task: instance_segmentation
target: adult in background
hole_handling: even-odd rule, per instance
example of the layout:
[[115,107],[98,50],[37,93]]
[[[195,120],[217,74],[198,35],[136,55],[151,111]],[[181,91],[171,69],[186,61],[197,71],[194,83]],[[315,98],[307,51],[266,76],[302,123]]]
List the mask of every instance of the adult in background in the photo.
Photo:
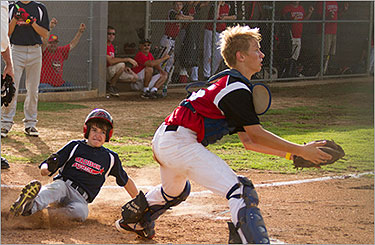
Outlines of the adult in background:
[[24,133],[28,136],[40,136],[36,127],[37,121],[38,88],[40,80],[40,76],[42,63],[42,38],[48,38],[49,24],[48,14],[45,5],[39,2],[29,1],[18,1],[9,6],[9,16],[10,20],[9,27],[9,32],[11,47],[11,51],[13,59],[14,69],[14,80],[16,91],[14,98],[8,107],[2,108],[2,113],[1,136],[6,138],[14,123],[13,119],[16,113],[17,98],[19,90],[20,80],[24,70],[26,73],[25,85],[27,90],[24,105]]
[[[9,24],[8,17],[9,5],[7,1],[1,1],[1,55],[4,61],[5,65],[4,69],[2,71],[2,78],[5,79],[7,75],[11,77],[13,81],[14,80],[14,76],[13,65],[10,48],[10,44],[8,34]],[[6,169],[10,168],[10,166],[7,160],[3,157],[1,157],[1,169]],[[2,97],[2,101],[1,106],[2,104],[2,107],[4,102]],[[1,84],[3,90],[3,83],[2,85]]]
[[[288,77],[293,77],[297,75],[296,68],[298,57],[299,59],[302,43],[301,39],[303,31],[303,23],[292,23],[290,31],[291,41],[291,46],[289,63],[288,72],[287,71]],[[291,3],[286,5],[282,10],[282,16],[284,20],[309,20],[314,10],[314,6],[310,6],[307,14],[305,14],[305,11],[302,5],[300,5],[300,1],[292,1]]]
[[[220,33],[226,29],[227,25],[226,23],[217,23],[215,33],[215,46],[212,54],[212,39],[213,23],[207,23],[205,27],[204,36],[204,46],[203,69],[203,73],[206,81],[213,74],[216,72],[223,58],[220,53],[219,46],[220,38]],[[233,15],[229,15],[230,10],[230,6],[223,1],[218,1],[218,12],[214,14],[215,7],[213,3],[210,9],[208,15],[208,19],[214,19],[215,15],[217,20],[235,20],[237,16]],[[212,70],[211,70],[211,59],[212,61]]]
[[[160,98],[162,94],[158,94],[158,90],[166,81],[168,77],[168,73],[161,68],[161,64],[169,59],[170,57],[167,53],[159,59],[155,59],[150,51],[151,47],[151,41],[147,39],[143,39],[139,41],[139,50],[134,59],[139,64],[131,69],[138,75],[138,81],[131,84],[131,89],[136,90],[143,91],[141,98],[152,99]],[[155,69],[158,73],[154,75]]]
[[119,97],[119,91],[116,86],[117,82],[131,82],[133,83],[137,81],[138,77],[131,69],[130,67],[126,66],[126,62],[129,62],[133,67],[137,66],[137,62],[131,58],[121,58],[115,57],[115,50],[113,44],[115,38],[116,32],[115,28],[111,26],[108,26],[107,31],[107,54],[106,58],[107,62],[107,93],[113,96]]
[[[67,60],[70,52],[72,50],[78,45],[80,39],[86,28],[85,24],[81,23],[76,34],[69,44],[62,46],[58,46],[59,40],[58,36],[53,34],[49,36],[48,40],[43,39],[42,54],[42,65],[41,76],[40,80],[39,91],[50,88],[57,87],[67,87],[72,86],[72,84],[63,80],[63,69],[64,61]],[[50,32],[56,26],[57,22],[56,18],[52,18],[50,25]]]

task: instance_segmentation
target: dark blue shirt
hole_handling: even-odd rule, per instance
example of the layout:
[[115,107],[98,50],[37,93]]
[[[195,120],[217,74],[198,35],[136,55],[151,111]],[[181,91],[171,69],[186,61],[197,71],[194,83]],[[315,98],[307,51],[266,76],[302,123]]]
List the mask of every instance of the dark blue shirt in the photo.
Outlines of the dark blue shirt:
[[[10,38],[10,43],[18,45],[31,45],[42,44],[42,40],[40,35],[36,32],[30,24],[28,24],[22,20],[18,21],[12,34]],[[23,3],[19,1],[15,3],[20,7],[24,9],[28,14],[36,19],[36,23],[40,26],[44,28],[49,31],[49,20],[47,10],[44,4],[37,2],[32,1],[27,4],[23,4]],[[15,4],[14,3],[9,5],[9,18],[11,19],[17,11]]]
[[[54,178],[54,180],[63,178],[68,179],[79,185],[81,187],[86,191],[89,197],[89,202],[92,202],[98,194],[108,175],[113,175],[116,179],[116,183],[120,186],[125,186],[128,181],[128,176],[122,167],[121,161],[118,156],[118,154],[104,147],[95,148],[87,145],[86,140],[76,140],[70,142],[57,152],[59,164],[59,173]],[[44,163],[43,161],[39,167]]]

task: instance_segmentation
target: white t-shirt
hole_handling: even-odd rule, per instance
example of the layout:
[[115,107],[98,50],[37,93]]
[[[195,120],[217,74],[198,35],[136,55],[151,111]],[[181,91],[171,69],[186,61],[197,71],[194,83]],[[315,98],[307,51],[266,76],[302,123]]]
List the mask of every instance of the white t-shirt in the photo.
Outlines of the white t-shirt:
[[9,26],[9,22],[8,15],[9,17],[8,8],[8,2],[6,1],[1,1],[1,52],[5,52],[8,47],[10,42],[9,43],[8,30]]

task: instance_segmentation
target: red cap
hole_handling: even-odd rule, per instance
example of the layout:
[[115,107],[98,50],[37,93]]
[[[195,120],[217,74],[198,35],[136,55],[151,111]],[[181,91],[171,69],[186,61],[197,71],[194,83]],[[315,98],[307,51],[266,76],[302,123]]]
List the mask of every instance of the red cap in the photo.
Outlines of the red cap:
[[51,34],[48,40],[48,42],[51,42],[58,41],[58,36],[53,34]]

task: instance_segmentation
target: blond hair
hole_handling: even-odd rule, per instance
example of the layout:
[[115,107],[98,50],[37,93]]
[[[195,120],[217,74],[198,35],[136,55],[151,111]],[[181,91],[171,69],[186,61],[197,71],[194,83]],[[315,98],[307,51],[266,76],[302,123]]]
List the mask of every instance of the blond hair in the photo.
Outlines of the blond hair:
[[261,42],[261,35],[259,32],[259,28],[251,28],[248,26],[242,26],[238,25],[233,27],[229,27],[224,31],[220,34],[220,38],[221,42],[220,44],[221,54],[224,59],[225,63],[228,67],[233,68],[236,64],[236,53],[239,51],[246,52],[250,47],[251,40],[255,40],[257,42]]

